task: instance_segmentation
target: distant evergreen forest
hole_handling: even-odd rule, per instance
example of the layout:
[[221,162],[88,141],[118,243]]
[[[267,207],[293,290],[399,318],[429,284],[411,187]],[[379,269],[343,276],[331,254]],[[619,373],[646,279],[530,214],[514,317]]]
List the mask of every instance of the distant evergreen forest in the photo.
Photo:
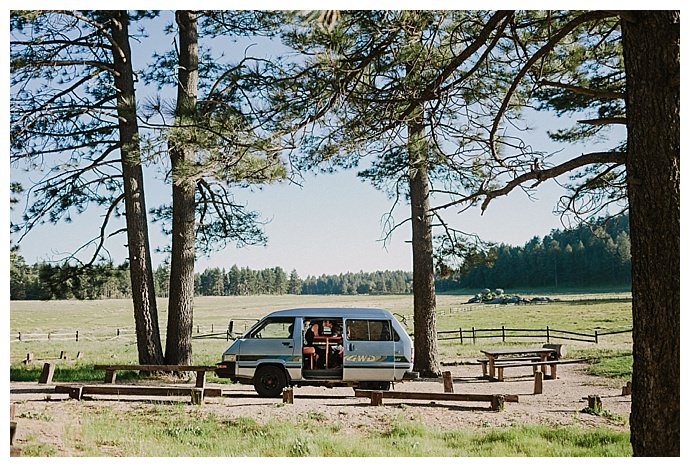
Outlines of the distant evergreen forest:
[[631,282],[631,253],[628,215],[623,215],[590,225],[583,225],[571,230],[552,230],[550,234],[542,238],[534,237],[523,246],[519,247],[502,244],[494,247],[470,260],[456,276],[445,279],[437,280],[437,291],[446,291],[461,288],[466,289],[481,288],[582,288],[604,286],[629,286]]
[[[594,226],[581,226],[572,230],[554,230],[543,238],[535,237],[521,247],[500,244],[467,260],[462,269],[449,277],[437,278],[437,291],[446,292],[458,289],[510,288],[584,288],[598,286],[627,286],[631,284],[629,227],[627,216],[620,216]],[[195,293],[201,296],[308,294],[408,294],[412,292],[412,273],[405,271],[350,272],[334,275],[308,276],[302,280],[295,269],[288,273],[280,267],[257,270],[234,265],[228,269],[209,268],[195,275]],[[28,265],[17,251],[10,251],[10,299],[17,300],[83,299],[125,298],[130,296],[129,272],[127,264],[116,266],[108,262],[83,269],[69,264],[55,265],[47,263]],[[162,264],[155,270],[154,277],[157,296],[168,295],[169,266]]]

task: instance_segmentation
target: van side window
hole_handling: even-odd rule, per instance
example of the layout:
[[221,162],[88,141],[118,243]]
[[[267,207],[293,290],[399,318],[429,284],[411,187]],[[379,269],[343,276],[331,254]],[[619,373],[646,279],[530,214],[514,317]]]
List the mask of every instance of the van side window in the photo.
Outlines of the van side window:
[[399,340],[399,336],[391,326],[390,320],[360,320],[356,319],[350,320],[346,320],[347,335],[347,339],[351,341],[389,341],[394,340]]
[[265,321],[249,335],[249,338],[260,339],[288,339],[292,337],[292,335],[294,324],[294,318],[272,318]]

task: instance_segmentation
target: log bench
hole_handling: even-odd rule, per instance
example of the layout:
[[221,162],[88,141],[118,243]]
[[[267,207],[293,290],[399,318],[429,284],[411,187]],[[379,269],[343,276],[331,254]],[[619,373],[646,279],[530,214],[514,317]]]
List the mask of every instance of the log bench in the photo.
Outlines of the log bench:
[[111,383],[100,385],[55,385],[55,393],[68,394],[70,398],[79,400],[86,395],[106,395],[129,396],[145,396],[172,397],[189,396],[193,404],[201,404],[205,396],[212,397],[220,397],[223,391],[219,388],[180,387],[164,386],[150,386],[116,385]]
[[355,397],[366,397],[370,399],[372,405],[379,406],[383,405],[383,399],[425,400],[440,401],[460,401],[483,402],[489,402],[492,410],[498,411],[502,411],[504,406],[504,402],[518,402],[518,395],[489,394],[467,394],[445,393],[412,392],[390,391],[383,391],[363,390],[355,389]]
[[116,377],[116,371],[121,370],[155,372],[196,372],[196,382],[195,387],[204,389],[206,372],[216,370],[215,366],[172,365],[153,365],[117,364],[115,365],[95,365],[93,369],[100,370],[105,370],[105,374],[104,383],[109,384],[115,383]]
[[544,378],[553,380],[557,379],[557,369],[558,365],[568,364],[583,363],[587,361],[587,359],[571,359],[567,360],[552,360],[532,362],[496,362],[495,367],[497,370],[497,381],[504,381],[504,368],[528,367],[532,367],[534,373],[538,367],[550,367],[550,374],[548,375],[544,372]]

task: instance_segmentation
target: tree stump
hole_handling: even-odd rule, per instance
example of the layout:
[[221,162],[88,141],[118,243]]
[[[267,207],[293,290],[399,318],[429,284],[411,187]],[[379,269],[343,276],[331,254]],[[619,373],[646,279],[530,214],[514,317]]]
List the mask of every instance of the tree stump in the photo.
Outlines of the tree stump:
[[600,413],[602,410],[602,404],[600,396],[596,395],[589,395],[588,398],[588,404],[589,410],[590,408],[593,413]]
[[503,395],[493,395],[492,398],[491,405],[491,409],[495,411],[499,411],[499,412],[504,410],[505,402],[505,396]]

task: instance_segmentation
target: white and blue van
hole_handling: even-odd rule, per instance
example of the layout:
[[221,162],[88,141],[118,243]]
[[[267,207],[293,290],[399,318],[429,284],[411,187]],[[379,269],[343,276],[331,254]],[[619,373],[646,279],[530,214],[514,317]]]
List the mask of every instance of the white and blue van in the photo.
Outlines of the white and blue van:
[[252,384],[259,395],[266,397],[278,397],[287,386],[350,386],[366,389],[388,390],[391,382],[417,378],[413,369],[413,343],[403,327],[390,312],[380,309],[358,308],[301,308],[273,312],[262,318],[239,338],[223,353],[222,362],[217,364],[216,373],[219,377],[246,384]]

